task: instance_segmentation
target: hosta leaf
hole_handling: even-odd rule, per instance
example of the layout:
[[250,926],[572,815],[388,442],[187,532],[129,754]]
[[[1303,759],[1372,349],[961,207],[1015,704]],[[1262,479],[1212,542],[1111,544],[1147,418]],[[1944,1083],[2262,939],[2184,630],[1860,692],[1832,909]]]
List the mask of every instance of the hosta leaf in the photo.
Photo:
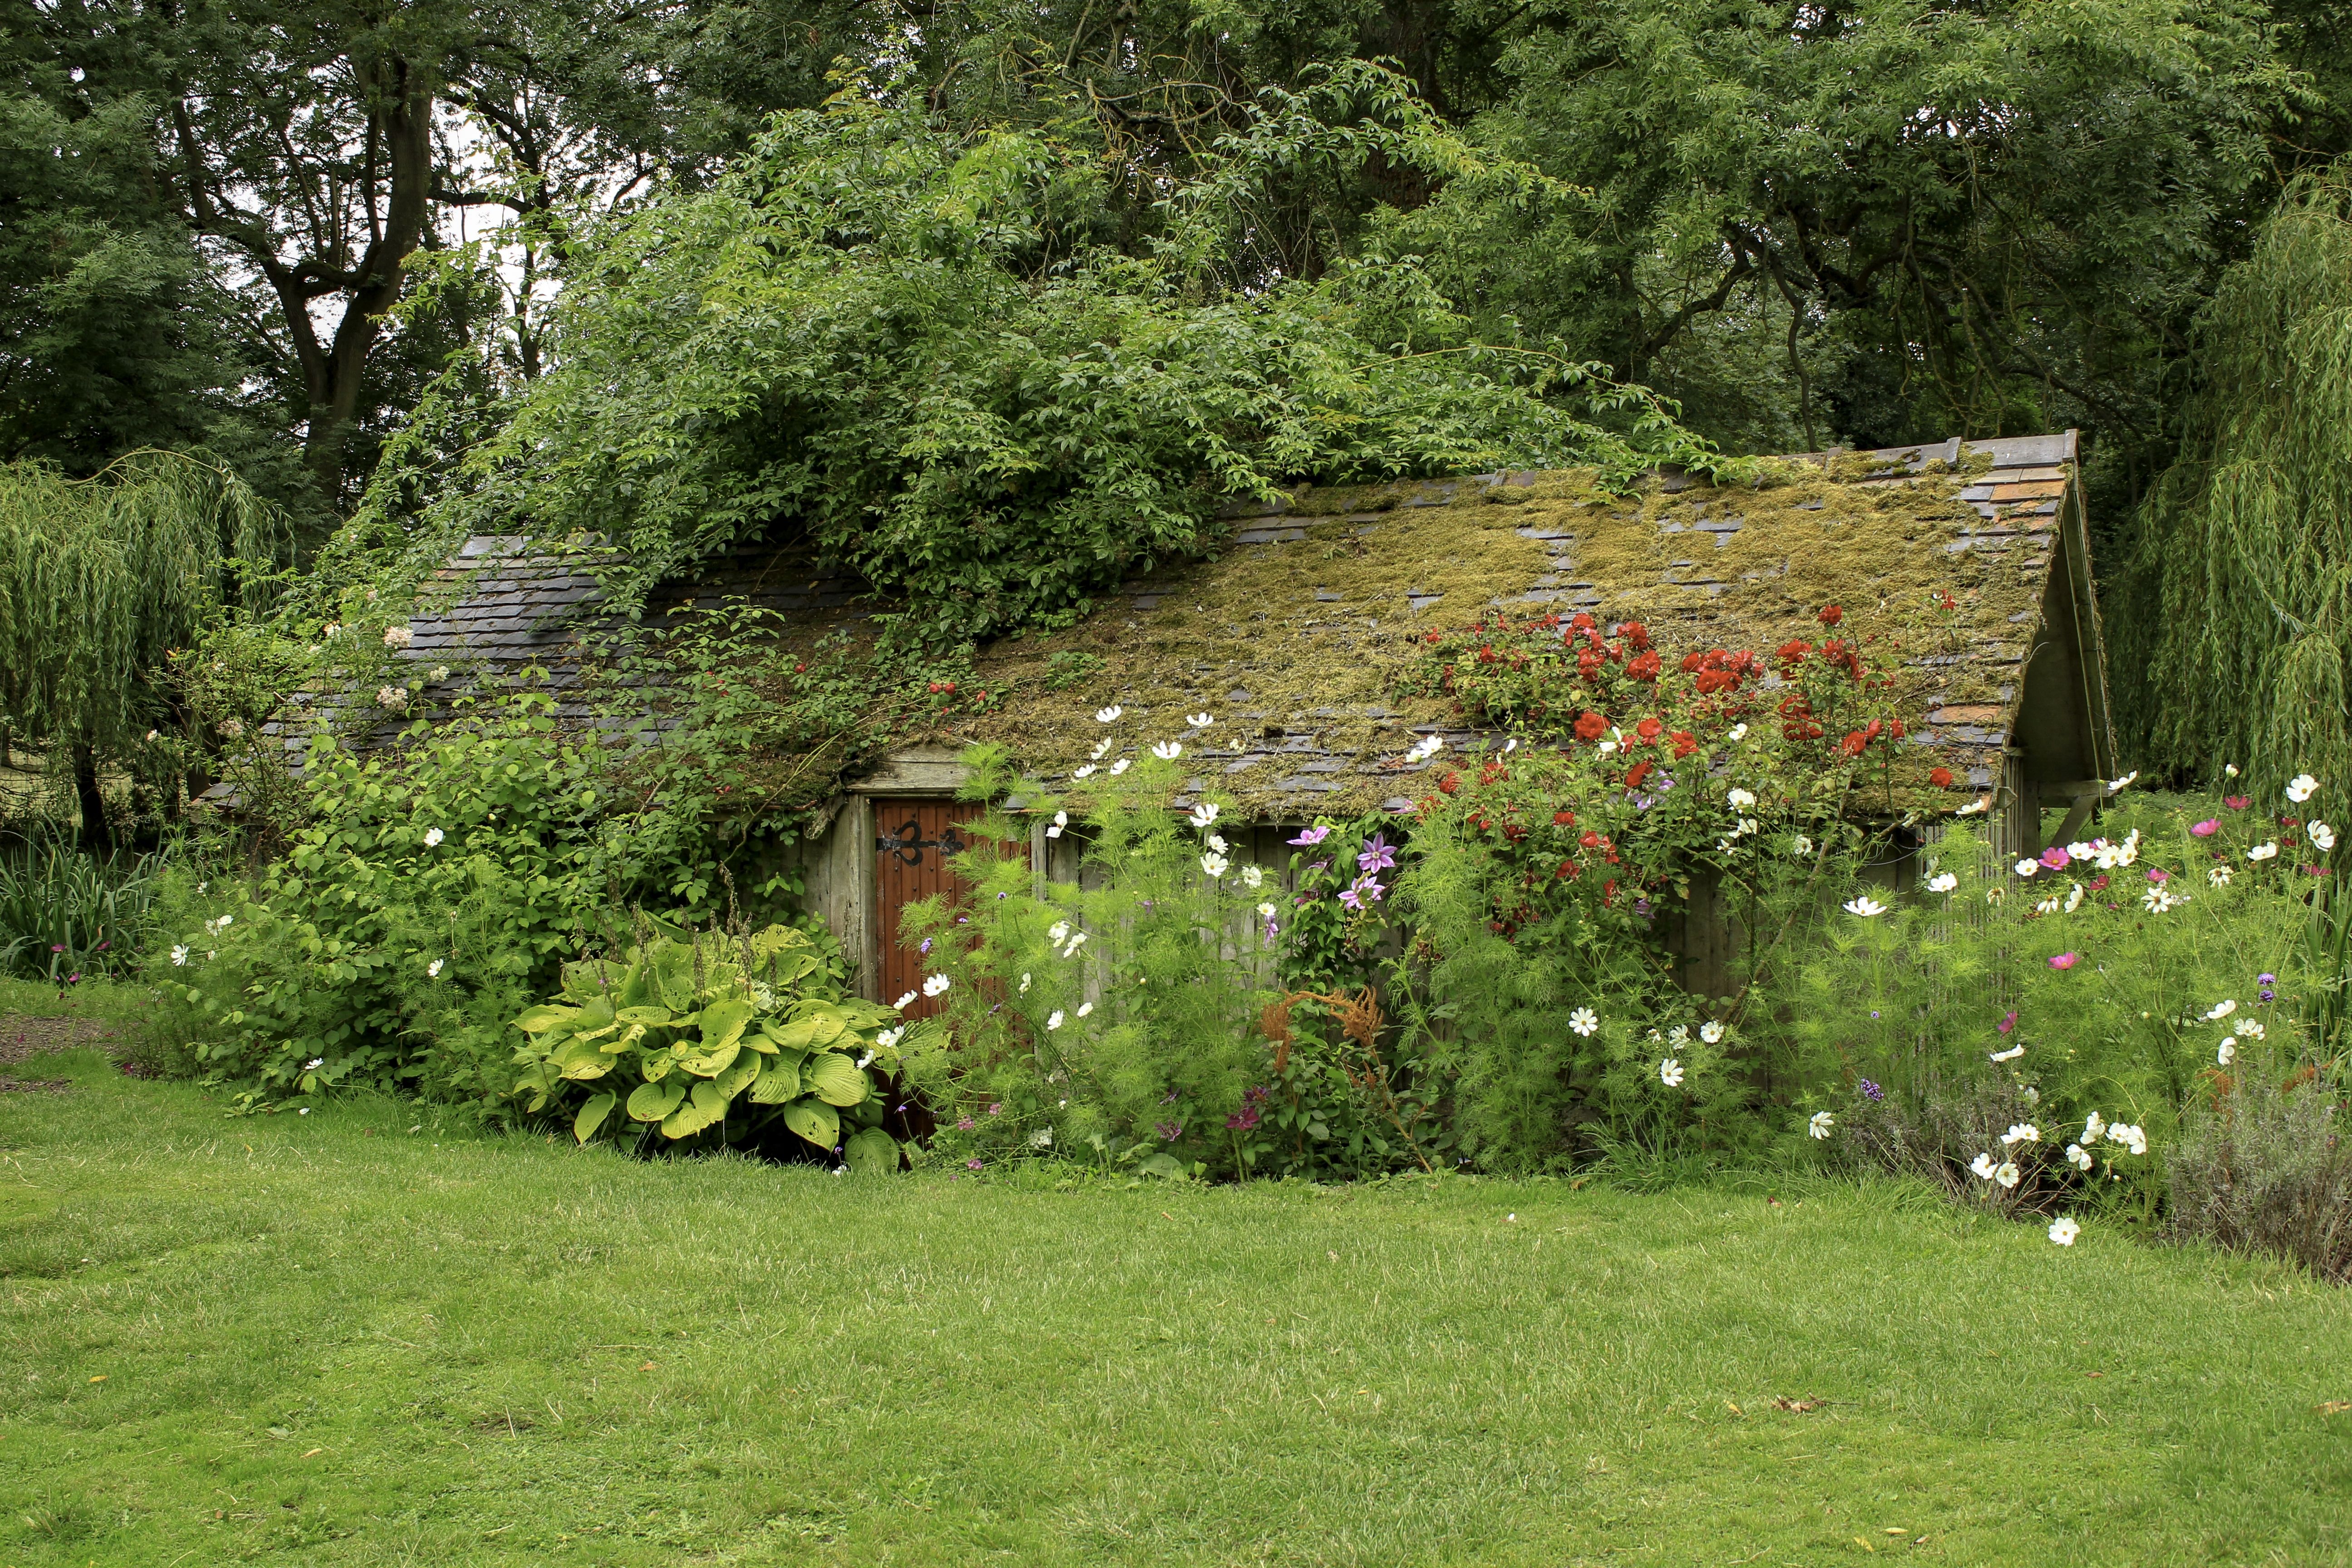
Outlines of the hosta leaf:
[[740,1042],[731,1042],[717,1051],[693,1050],[680,1059],[680,1065],[688,1073],[705,1078],[713,1078],[731,1066],[740,1052]]
[[881,1130],[869,1128],[853,1134],[844,1147],[844,1161],[854,1173],[890,1173],[898,1171],[899,1163],[899,1150],[897,1142]]
[[710,1004],[702,1010],[699,1016],[700,1032],[705,1052],[715,1053],[737,1044],[757,1010],[751,1000],[730,998]]
[[723,1097],[730,1101],[759,1075],[762,1059],[755,1053],[739,1051],[736,1061],[715,1079],[714,1085]]
[[573,1131],[577,1141],[584,1144],[601,1127],[616,1103],[616,1096],[610,1091],[603,1091],[592,1097],[582,1108],[575,1118]]
[[870,1086],[866,1073],[848,1058],[837,1052],[820,1052],[809,1058],[803,1069],[803,1075],[811,1091],[830,1104],[844,1107],[857,1104],[866,1098]]
[[788,1053],[768,1059],[750,1096],[753,1102],[764,1104],[785,1104],[799,1097],[803,1090],[803,1081],[799,1068],[800,1058],[796,1053]]
[[709,1081],[697,1081],[684,1103],[662,1121],[661,1130],[666,1136],[676,1139],[693,1135],[722,1119],[727,1108],[727,1100]]
[[783,1050],[806,1051],[815,1046],[816,1024],[810,1020],[798,1020],[787,1023],[770,1021],[762,1026],[762,1032]]
[[565,1079],[586,1079],[598,1078],[609,1071],[614,1064],[613,1058],[602,1052],[595,1042],[574,1039],[566,1043],[551,1058]]
[[641,1026],[662,1026],[676,1022],[670,1010],[662,1005],[635,1005],[619,1008],[616,1016],[620,1023]]
[[514,1019],[511,1026],[532,1035],[541,1034],[561,1025],[570,1024],[580,1017],[582,1011],[579,1007],[552,1004],[533,1006]]
[[633,1090],[627,1100],[627,1113],[636,1121],[657,1121],[668,1116],[684,1098],[687,1085],[683,1079],[666,1082],[648,1082]]
[[838,1136],[838,1115],[832,1106],[813,1099],[802,1099],[786,1105],[782,1117],[792,1131],[804,1140],[829,1152],[835,1147]]

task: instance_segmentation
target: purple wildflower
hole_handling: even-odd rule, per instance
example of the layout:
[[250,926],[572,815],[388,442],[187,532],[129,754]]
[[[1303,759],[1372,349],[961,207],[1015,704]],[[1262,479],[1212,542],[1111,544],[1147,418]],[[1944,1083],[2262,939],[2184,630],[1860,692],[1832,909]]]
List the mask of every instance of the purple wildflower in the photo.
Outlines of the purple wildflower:
[[972,1131],[976,1125],[974,1119],[968,1116],[960,1119],[957,1124],[958,1129],[963,1131]]
[[967,1161],[967,1168],[975,1171],[982,1169],[982,1162],[978,1158],[973,1158]]
[[1001,1103],[992,1103],[988,1108],[987,1113],[992,1116],[1000,1115],[1003,1108]]
[[1862,1094],[1874,1102],[1883,1100],[1884,1092],[1881,1087],[1870,1079],[1862,1079],[1857,1085]]
[[932,945],[932,939],[926,938],[919,944],[919,952],[927,955],[930,952]]
[[1246,1105],[1255,1106],[1265,1104],[1271,1097],[1271,1089],[1265,1086],[1252,1086],[1244,1089],[1244,1100]]
[[1364,842],[1357,858],[1360,870],[1368,873],[1394,868],[1394,847],[1387,843],[1382,834],[1377,832]]
[[1319,844],[1328,837],[1331,830],[1327,825],[1305,828],[1298,837],[1286,842],[1297,847],[1309,847]]
[[2258,985],[2267,986],[2275,984],[2275,974],[2268,972],[2258,974],[2257,980]]
[[2017,1019],[2017,1012],[2012,1008],[1997,1026],[1998,1032],[2005,1036],[2014,1030]]
[[1247,1131],[1255,1127],[1260,1120],[1258,1113],[1253,1109],[1244,1107],[1242,1110],[1225,1119],[1226,1129],[1236,1131]]
[[1181,1135],[1182,1127],[1181,1122],[1162,1121],[1155,1123],[1155,1132],[1165,1142],[1172,1142]]

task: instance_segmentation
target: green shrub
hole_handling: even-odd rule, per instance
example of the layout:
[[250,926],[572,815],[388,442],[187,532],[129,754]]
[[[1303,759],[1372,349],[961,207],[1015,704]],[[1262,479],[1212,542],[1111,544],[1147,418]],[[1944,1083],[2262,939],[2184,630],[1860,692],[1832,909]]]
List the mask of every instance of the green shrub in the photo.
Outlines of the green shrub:
[[100,858],[74,847],[57,835],[34,836],[15,846],[0,845],[0,974],[70,984],[79,978],[121,975],[134,971],[153,925],[164,856],[116,851]]
[[2169,1184],[2169,1235],[2290,1258],[2324,1278],[2352,1280],[2352,1146],[2344,1139],[2342,1087],[2305,1064],[2285,1072],[2293,1059],[2267,1050],[2216,1083],[2213,1094],[2192,1100],[2165,1161]]
[[565,964],[561,1000],[530,1008],[513,1021],[527,1037],[512,1058],[521,1070],[510,1091],[532,1113],[569,1110],[574,1137],[645,1143],[657,1134],[676,1146],[700,1148],[744,1144],[780,1123],[814,1152],[859,1171],[896,1171],[899,1144],[883,1127],[886,1105],[869,1073],[877,1058],[896,1067],[897,1011],[845,995],[839,968],[807,934],[778,924],[751,934],[695,933],[648,925],[624,954]]

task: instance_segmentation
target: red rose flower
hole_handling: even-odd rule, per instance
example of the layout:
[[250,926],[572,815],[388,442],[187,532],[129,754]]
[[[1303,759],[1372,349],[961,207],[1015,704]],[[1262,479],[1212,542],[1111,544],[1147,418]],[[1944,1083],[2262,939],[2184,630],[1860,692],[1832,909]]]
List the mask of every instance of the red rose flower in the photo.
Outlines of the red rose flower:
[[1654,742],[1664,731],[1664,724],[1654,716],[1643,719],[1636,726],[1636,731],[1641,740],[1645,742]]
[[1940,788],[1951,787],[1955,781],[1952,772],[1948,768],[1939,766],[1932,770],[1929,775],[1929,781],[1932,785]]
[[1639,763],[1629,772],[1625,783],[1628,789],[1638,788],[1643,780],[1654,768],[1654,764],[1651,760],[1645,759]]
[[1855,731],[1845,736],[1840,745],[1841,753],[1850,757],[1859,757],[1867,745],[1867,738],[1863,731]]
[[1580,739],[1587,741],[1597,741],[1608,729],[1607,721],[1598,713],[1588,710],[1580,717],[1574,727],[1574,732]]
[[1820,611],[1818,618],[1824,626],[1835,626],[1843,620],[1843,611],[1839,605],[1833,604],[1825,606]]
[[1556,812],[1553,820],[1554,826],[1574,826],[1575,816],[1572,811],[1564,809]]
[[1654,681],[1660,675],[1662,668],[1662,660],[1655,651],[1642,652],[1627,665],[1627,675],[1632,679],[1643,681]]
[[1600,847],[1601,837],[1595,831],[1587,830],[1580,837],[1578,843],[1589,849]]

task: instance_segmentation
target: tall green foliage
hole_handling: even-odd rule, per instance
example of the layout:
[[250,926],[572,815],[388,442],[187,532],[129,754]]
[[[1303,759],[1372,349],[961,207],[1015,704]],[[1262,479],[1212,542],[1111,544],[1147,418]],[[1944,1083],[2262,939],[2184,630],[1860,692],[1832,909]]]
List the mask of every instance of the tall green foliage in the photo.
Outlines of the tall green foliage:
[[126,456],[89,480],[74,480],[46,462],[22,462],[0,467],[0,718],[18,742],[70,757],[81,792],[86,832],[102,827],[102,814],[93,818],[97,770],[101,763],[135,765],[142,735],[171,721],[163,676],[168,653],[185,646],[219,609],[254,597],[250,568],[278,560],[288,546],[283,518],[225,466],[199,454],[143,451]]
[[2210,777],[2231,762],[2246,770],[2252,795],[2271,802],[2289,776],[2306,770],[2339,785],[2352,774],[2352,173],[2341,168],[2298,183],[2263,230],[2251,258],[2228,274],[2199,327],[2204,379],[2189,408],[2182,456],[2146,506],[2139,548],[2116,621],[2116,674],[2131,737],[2157,766]]

